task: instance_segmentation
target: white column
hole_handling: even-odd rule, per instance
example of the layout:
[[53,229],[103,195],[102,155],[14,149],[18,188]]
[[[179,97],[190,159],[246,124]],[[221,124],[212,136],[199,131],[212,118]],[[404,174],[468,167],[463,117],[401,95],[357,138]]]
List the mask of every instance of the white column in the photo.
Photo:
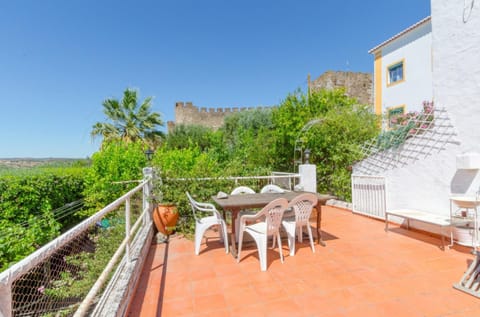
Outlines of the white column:
[[316,165],[312,164],[300,164],[299,167],[300,181],[300,185],[303,189],[305,191],[317,193],[316,175]]

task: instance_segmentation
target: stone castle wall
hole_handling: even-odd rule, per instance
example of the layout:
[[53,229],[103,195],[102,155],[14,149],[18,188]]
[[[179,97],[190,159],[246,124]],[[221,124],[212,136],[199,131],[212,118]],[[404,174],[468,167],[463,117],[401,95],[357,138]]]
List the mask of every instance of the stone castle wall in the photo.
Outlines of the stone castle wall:
[[193,125],[200,125],[210,127],[214,129],[218,129],[222,126],[225,117],[233,113],[242,111],[263,108],[261,107],[249,107],[215,108],[197,107],[191,102],[176,102],[175,107],[175,122],[170,121],[167,123],[169,132],[178,124]]
[[[331,89],[345,87],[347,95],[355,98],[362,104],[373,104],[373,86],[372,75],[368,73],[346,72],[341,72],[327,71],[315,80],[309,83],[309,87],[311,91],[322,89]],[[225,117],[233,113],[247,110],[260,108],[262,107],[249,107],[215,108],[197,107],[191,102],[176,102],[175,107],[175,122],[171,121],[167,122],[168,131],[172,131],[175,126],[180,124],[193,125],[200,125],[217,129],[222,126]]]
[[344,87],[346,90],[346,94],[350,97],[355,98],[362,104],[373,105],[373,81],[372,74],[368,73],[355,72],[327,71],[313,81],[308,84],[311,91],[314,91],[322,89],[331,89]]

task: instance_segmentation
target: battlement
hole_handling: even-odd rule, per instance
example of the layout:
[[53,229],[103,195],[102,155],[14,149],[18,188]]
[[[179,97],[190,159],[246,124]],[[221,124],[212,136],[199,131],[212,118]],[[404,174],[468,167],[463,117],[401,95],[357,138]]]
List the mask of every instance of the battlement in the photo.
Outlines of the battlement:
[[191,102],[176,102],[175,107],[175,122],[168,122],[168,131],[172,130],[176,124],[202,125],[216,129],[220,128],[222,126],[225,117],[231,114],[248,110],[270,108],[269,106],[250,107],[252,106],[244,107],[223,107],[217,108],[197,107]]
[[[167,122],[168,131],[172,131],[176,124],[199,125],[209,127],[216,129],[220,128],[223,124],[225,117],[232,114],[248,110],[273,108],[269,106],[247,107],[197,107],[191,101],[185,102],[179,102],[175,103],[175,121]],[[328,71],[310,83],[309,79],[309,86],[310,90],[329,89],[344,87],[348,96],[356,98],[361,104],[372,104],[373,84],[372,75],[368,73],[333,71]]]
[[200,107],[194,106],[192,102],[176,102],[175,109],[175,110],[202,113],[232,113],[239,112],[247,110],[259,109],[266,108],[270,108],[268,107],[263,106],[253,107],[232,107],[212,108]]

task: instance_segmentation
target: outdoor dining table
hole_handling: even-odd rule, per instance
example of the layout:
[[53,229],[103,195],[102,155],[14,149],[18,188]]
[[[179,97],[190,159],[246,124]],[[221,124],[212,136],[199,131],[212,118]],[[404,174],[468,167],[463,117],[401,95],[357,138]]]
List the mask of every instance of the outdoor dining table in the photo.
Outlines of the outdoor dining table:
[[[231,212],[231,243],[232,255],[236,257],[236,243],[235,222],[241,210],[253,208],[261,208],[265,206],[270,202],[278,198],[285,198],[289,201],[301,194],[307,192],[301,191],[286,191],[282,193],[259,193],[251,194],[231,195],[221,198],[216,195],[212,197],[216,204],[222,208],[224,217],[225,219],[225,211]],[[327,200],[337,198],[334,196],[317,193],[318,201],[317,205],[315,207],[317,214],[317,221],[316,225],[317,237],[317,241],[321,246],[326,246],[325,242],[322,240],[321,231],[321,213],[322,211],[321,206],[326,204]]]

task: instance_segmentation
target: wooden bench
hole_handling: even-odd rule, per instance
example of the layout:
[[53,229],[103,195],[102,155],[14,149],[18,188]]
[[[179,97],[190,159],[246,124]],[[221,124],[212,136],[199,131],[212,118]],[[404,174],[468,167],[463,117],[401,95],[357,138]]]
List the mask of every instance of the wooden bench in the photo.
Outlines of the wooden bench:
[[[410,220],[413,220],[429,224],[440,226],[442,228],[442,232],[446,228],[450,228],[450,243],[449,247],[453,246],[453,234],[451,228],[451,220],[449,216],[439,215],[423,211],[411,209],[401,209],[397,210],[390,210],[385,212],[385,231],[388,232],[388,216],[395,216],[403,218],[407,220],[407,229],[411,228],[410,227]],[[445,250],[445,243],[444,234],[441,234],[442,244],[442,249]]]

